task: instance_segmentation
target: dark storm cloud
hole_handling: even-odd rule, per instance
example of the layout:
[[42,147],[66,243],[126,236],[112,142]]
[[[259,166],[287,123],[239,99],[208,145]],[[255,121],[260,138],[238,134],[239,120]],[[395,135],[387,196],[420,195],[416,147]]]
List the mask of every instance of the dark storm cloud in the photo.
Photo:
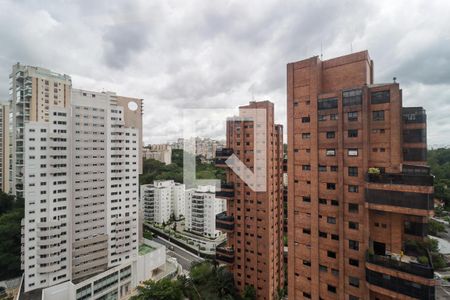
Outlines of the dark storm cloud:
[[[429,144],[435,144],[450,140],[450,126],[443,109],[448,109],[450,101],[450,39],[448,14],[450,3],[444,0],[430,1],[415,0],[396,3],[385,1],[196,1],[161,0],[157,1],[12,1],[0,0],[0,100],[8,98],[8,76],[12,64],[18,62],[46,67],[58,72],[71,74],[75,87],[98,90],[112,90],[120,94],[145,98],[144,133],[146,142],[160,142],[182,136],[182,108],[234,108],[253,99],[268,99],[276,104],[276,122],[285,123],[286,103],[286,63],[321,54],[321,44],[324,59],[366,49],[375,61],[375,79],[379,82],[391,81],[395,75],[403,87],[405,105],[421,105],[427,109],[429,124]],[[217,135],[219,128],[205,128],[203,134]]]

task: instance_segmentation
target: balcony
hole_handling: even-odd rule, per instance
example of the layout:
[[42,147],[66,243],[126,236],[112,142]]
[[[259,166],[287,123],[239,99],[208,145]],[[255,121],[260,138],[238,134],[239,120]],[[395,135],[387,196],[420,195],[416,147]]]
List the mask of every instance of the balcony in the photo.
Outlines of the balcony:
[[[407,298],[401,295],[405,295],[416,299],[424,299],[428,300],[435,299],[435,290],[434,285],[426,285],[404,279],[397,277],[392,276],[371,270],[366,268],[366,280],[369,285],[369,289],[374,291],[378,293],[384,294],[391,297],[393,296],[397,299]],[[393,292],[400,295],[392,295],[392,291]]]
[[227,167],[226,163],[225,162],[233,153],[233,149],[229,148],[224,148],[220,150],[217,150],[216,152],[215,165],[218,167]]
[[220,191],[216,191],[215,193],[217,198],[224,198],[228,199],[230,198],[234,198],[235,193],[234,192],[234,184],[232,183],[221,183],[221,186]]
[[396,270],[410,274],[430,279],[433,279],[434,275],[434,270],[430,265],[426,265],[418,263],[416,258],[404,255],[401,258],[400,255],[393,255],[387,256],[372,254],[367,253],[366,258],[366,262],[387,268]]
[[420,123],[426,123],[426,114],[425,110],[421,107],[404,107],[402,112],[403,116],[403,124]]
[[234,229],[234,218],[233,216],[229,216],[224,212],[221,213],[216,215],[216,229],[221,230],[227,232],[232,232]]
[[434,181],[434,177],[430,175],[414,175],[398,173],[399,174],[390,174],[387,173],[383,174],[367,174],[366,178],[367,182],[371,183],[386,184],[411,185],[420,186],[433,186]]
[[216,260],[226,263],[233,263],[234,261],[234,249],[230,247],[220,247],[220,246],[216,248]]
[[365,192],[365,197],[366,201],[369,205],[369,208],[384,211],[401,213],[405,213],[422,216],[426,216],[430,215],[434,208],[433,193],[424,193],[408,192],[388,190],[374,189],[367,188]]

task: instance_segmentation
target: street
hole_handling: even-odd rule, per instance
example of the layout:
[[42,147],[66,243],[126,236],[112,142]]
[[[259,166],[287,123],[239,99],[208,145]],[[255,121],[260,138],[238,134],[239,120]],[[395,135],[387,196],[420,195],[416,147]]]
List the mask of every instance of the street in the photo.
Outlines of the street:
[[[156,242],[166,246],[167,250],[167,255],[171,256],[176,258],[178,262],[182,266],[183,270],[189,271],[192,262],[198,262],[203,261],[203,258],[201,258],[189,253],[185,250],[176,245],[169,242],[159,237],[155,237],[153,240]],[[169,247],[173,249],[174,250],[170,250]]]

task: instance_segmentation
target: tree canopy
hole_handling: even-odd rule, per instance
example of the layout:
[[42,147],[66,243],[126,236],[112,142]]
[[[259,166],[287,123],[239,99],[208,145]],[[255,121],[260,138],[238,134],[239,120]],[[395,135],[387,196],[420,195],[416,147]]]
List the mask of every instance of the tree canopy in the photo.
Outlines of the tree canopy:
[[439,149],[428,150],[428,164],[430,165],[432,173],[435,177],[434,183],[435,193],[435,197],[444,201],[447,210],[450,209],[450,149],[446,148],[439,148]]

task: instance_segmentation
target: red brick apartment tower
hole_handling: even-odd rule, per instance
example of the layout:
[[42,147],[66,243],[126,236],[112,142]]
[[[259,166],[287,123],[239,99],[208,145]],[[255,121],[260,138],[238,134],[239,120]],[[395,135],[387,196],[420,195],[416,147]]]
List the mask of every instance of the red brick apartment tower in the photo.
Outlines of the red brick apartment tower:
[[216,228],[227,232],[228,239],[226,246],[216,248],[216,257],[219,261],[228,263],[234,276],[237,287],[242,292],[246,285],[251,285],[255,288],[258,299],[276,299],[278,290],[283,287],[284,281],[283,256],[283,188],[282,184],[283,142],[283,136],[282,125],[274,125],[274,104],[268,101],[252,102],[248,105],[239,107],[241,117],[244,109],[265,109],[267,130],[266,139],[266,175],[267,188],[266,192],[255,192],[236,174],[224,163],[233,153],[254,173],[254,121],[245,121],[234,118],[227,119],[227,131],[226,148],[217,151],[216,165],[226,168],[227,183],[223,183],[221,191],[217,192],[217,196],[227,198],[227,212],[216,216]]
[[[402,108],[402,93],[398,83],[373,84],[373,62],[365,51],[323,61],[314,57],[287,65],[288,185],[288,265],[289,299],[434,299],[433,269],[423,256],[430,258],[425,250],[413,247],[411,241],[425,239],[428,219],[433,214],[433,178],[426,164],[426,116],[423,108]],[[421,255],[422,264],[417,262]]]

